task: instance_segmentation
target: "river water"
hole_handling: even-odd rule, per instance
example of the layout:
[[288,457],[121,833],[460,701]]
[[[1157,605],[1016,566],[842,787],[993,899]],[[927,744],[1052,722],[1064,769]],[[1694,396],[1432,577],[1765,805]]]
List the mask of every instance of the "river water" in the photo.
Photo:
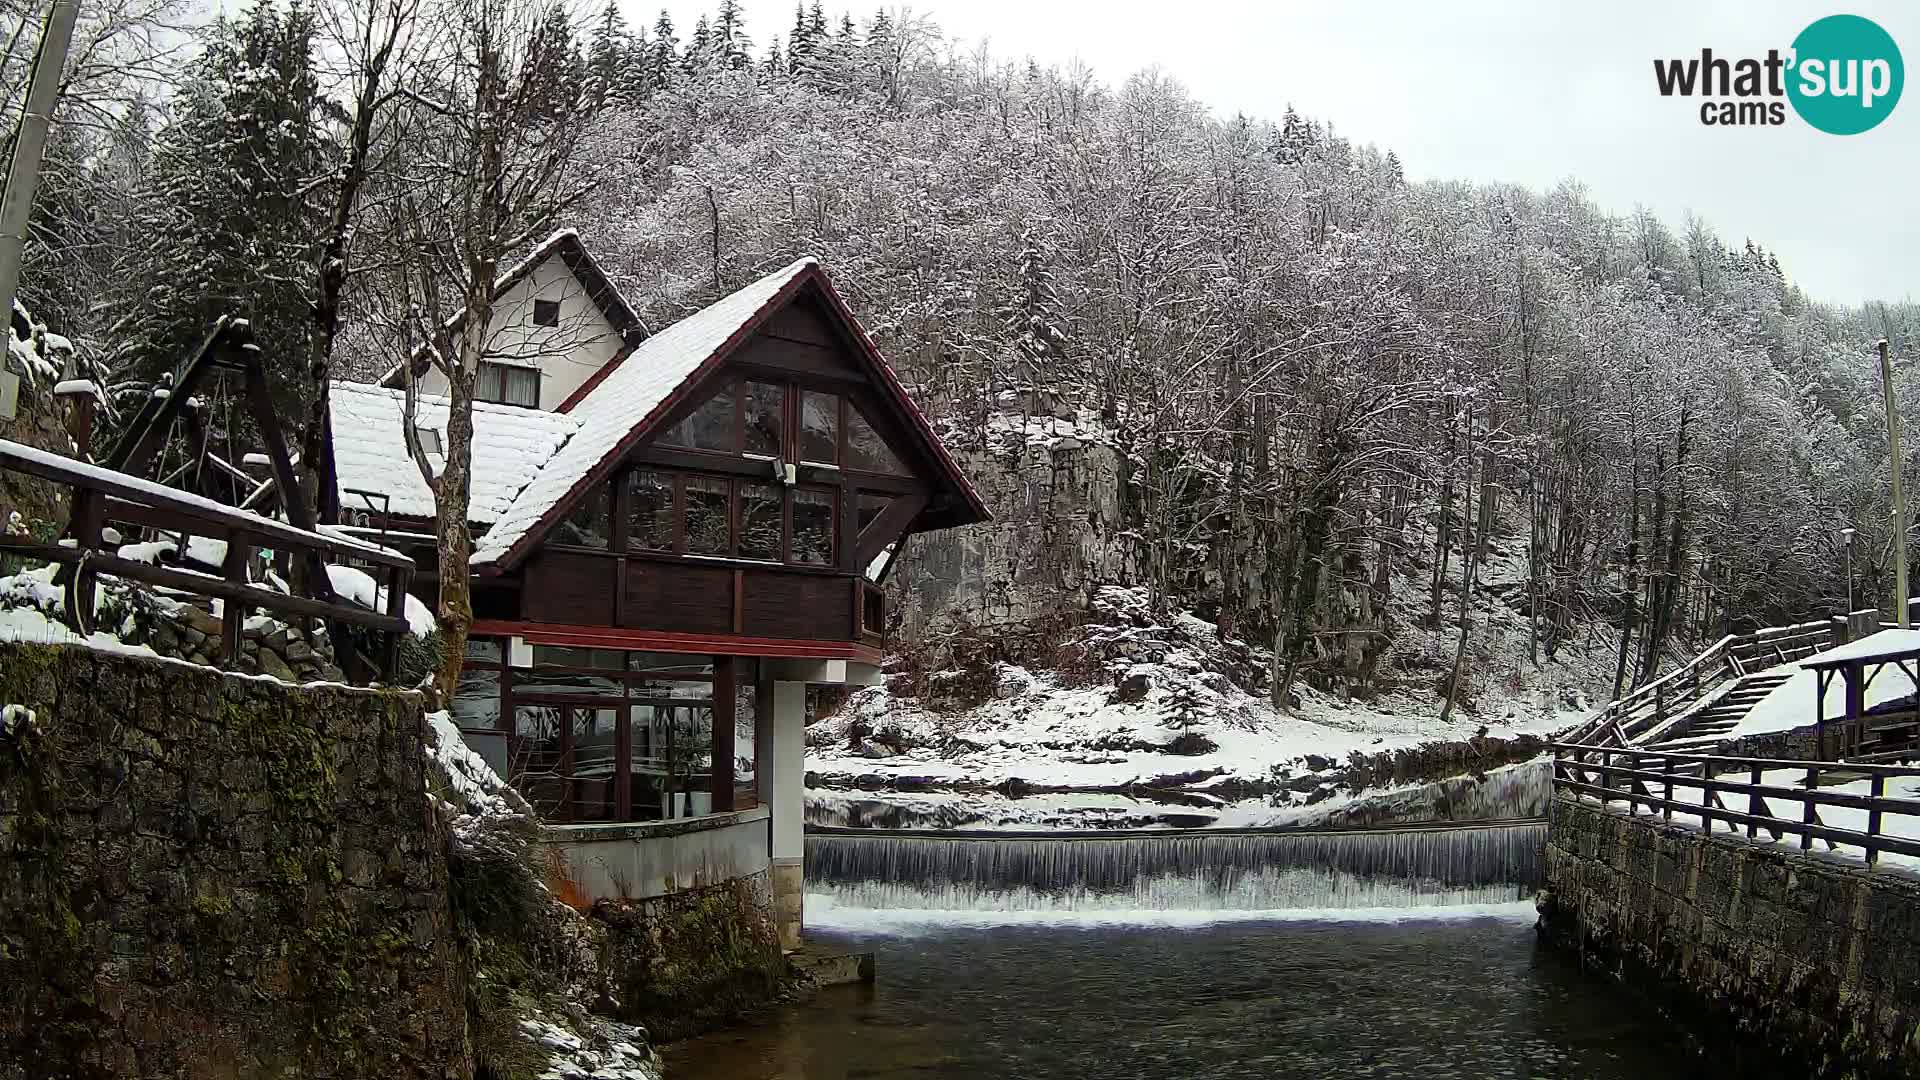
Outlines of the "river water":
[[877,952],[877,984],[828,990],[756,1027],[725,1032],[667,1048],[668,1077],[743,1080],[943,1080],[947,1078],[1303,1078],[1594,1078],[1598,1080],[1692,1080],[1708,1074],[1675,1028],[1625,992],[1536,948],[1530,904],[1505,904],[1451,911],[1203,912],[1032,912],[1017,916],[860,911],[809,896],[809,938],[817,945]]

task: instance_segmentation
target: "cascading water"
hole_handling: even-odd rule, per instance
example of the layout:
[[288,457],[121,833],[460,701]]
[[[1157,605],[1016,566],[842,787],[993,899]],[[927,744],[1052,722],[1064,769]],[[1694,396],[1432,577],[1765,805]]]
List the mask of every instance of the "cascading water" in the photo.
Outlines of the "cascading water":
[[1210,831],[1065,835],[811,832],[805,841],[808,889],[846,907],[949,910],[1259,910],[1396,907],[1505,903],[1525,899],[1541,879],[1545,825],[1532,823],[1343,831]]

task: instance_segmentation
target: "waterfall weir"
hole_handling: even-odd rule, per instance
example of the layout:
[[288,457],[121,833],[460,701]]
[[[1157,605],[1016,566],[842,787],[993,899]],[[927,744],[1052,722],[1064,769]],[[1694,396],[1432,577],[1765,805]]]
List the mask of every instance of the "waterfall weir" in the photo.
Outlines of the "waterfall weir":
[[888,832],[810,829],[805,841],[808,892],[826,894],[845,907],[953,910],[1033,910],[1190,909],[1259,910],[1399,907],[1504,903],[1527,899],[1541,880],[1545,823],[1528,820],[1435,826],[1340,830],[1177,830],[1125,833]]

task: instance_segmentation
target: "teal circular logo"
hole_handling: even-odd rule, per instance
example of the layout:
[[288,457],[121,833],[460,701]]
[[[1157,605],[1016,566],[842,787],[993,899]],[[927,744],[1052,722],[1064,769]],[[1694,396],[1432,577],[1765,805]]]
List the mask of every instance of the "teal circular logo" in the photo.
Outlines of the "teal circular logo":
[[1795,111],[1810,125],[1829,134],[1850,135],[1865,132],[1883,121],[1898,102],[1905,81],[1901,53],[1890,35],[1873,21],[1856,15],[1845,14],[1825,17],[1807,26],[1793,42],[1793,68],[1786,91]]

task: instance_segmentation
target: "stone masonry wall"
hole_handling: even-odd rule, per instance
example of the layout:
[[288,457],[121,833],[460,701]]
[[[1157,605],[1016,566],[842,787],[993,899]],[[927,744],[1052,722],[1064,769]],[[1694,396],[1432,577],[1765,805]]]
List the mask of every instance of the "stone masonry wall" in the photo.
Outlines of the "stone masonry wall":
[[0,643],[0,1079],[265,1077],[462,1079],[470,1075],[462,961],[449,925],[447,835],[425,792],[422,708],[416,695],[327,687],[297,687],[175,663],[76,648]]
[[1785,1075],[1814,1078],[1886,1078],[1920,1076],[1920,879],[1899,869],[1875,869],[1739,837],[1707,836],[1693,827],[1609,813],[1562,796],[1554,798],[1546,859],[1548,888],[1540,901],[1542,937],[1652,996],[1678,1020],[1705,1035],[1711,1054],[1738,1067],[1738,1075]]

